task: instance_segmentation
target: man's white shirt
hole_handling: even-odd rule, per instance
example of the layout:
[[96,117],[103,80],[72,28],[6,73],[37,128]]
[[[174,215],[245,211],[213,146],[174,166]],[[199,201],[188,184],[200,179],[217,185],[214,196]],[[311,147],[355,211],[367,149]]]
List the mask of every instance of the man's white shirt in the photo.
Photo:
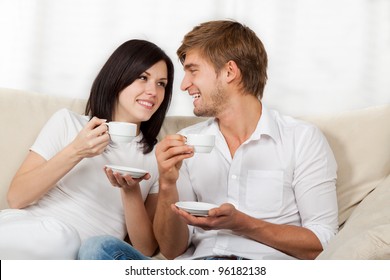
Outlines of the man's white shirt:
[[[326,139],[320,130],[311,124],[282,115],[263,106],[262,115],[253,134],[236,150],[233,159],[215,118],[181,130],[179,134],[199,133],[216,135],[216,145],[211,153],[196,153],[193,158],[185,160],[180,170],[180,175],[177,185],[180,201],[200,201],[216,204],[231,203],[239,210],[250,216],[273,223],[301,226],[312,230],[324,247],[338,230],[338,210],[335,184],[337,165]],[[246,237],[237,235],[228,230],[214,230],[206,231],[199,228],[189,226],[191,247],[180,258],[201,258],[214,255],[235,255],[250,259],[294,259],[294,258],[259,242]]]

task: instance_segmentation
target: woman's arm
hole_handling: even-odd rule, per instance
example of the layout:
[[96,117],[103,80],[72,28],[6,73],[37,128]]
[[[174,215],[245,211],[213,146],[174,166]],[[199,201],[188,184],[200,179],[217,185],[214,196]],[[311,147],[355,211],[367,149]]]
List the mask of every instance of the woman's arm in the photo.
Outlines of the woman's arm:
[[38,154],[31,150],[14,177],[10,185],[7,196],[9,206],[12,208],[23,208],[37,201],[51,189],[55,186],[57,182],[85,157],[92,157],[102,153],[109,142],[109,138],[106,125],[101,125],[106,121],[94,117],[80,132],[72,142],[48,161]]
[[153,232],[153,220],[156,208],[157,200],[157,194],[149,194],[145,202],[143,200],[139,182],[145,179],[149,179],[151,174],[146,174],[145,176],[136,179],[128,175],[124,176],[116,172],[114,172],[109,168],[105,168],[106,174],[112,186],[121,188],[122,202],[124,207],[124,211],[126,226],[130,241],[133,247],[142,253],[147,256],[151,256],[156,252],[158,245]]
[[[126,194],[123,195],[123,202],[125,209],[125,215],[127,231],[129,236],[130,241],[134,248],[135,248],[142,253],[147,256],[152,256],[156,252],[158,245],[154,235],[153,228],[153,223],[154,213],[156,208],[157,198],[157,194],[149,194],[145,204],[143,202],[141,197],[140,192],[136,191],[138,193],[134,193],[132,198],[126,196]],[[125,193],[124,189],[122,192]]]

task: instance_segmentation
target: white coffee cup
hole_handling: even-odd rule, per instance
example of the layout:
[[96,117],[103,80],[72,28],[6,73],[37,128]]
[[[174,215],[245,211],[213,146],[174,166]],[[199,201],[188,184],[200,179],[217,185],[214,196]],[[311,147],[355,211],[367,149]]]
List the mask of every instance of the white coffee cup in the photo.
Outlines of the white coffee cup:
[[117,122],[113,121],[115,122],[109,122],[105,124],[108,126],[108,132],[112,141],[114,142],[121,143],[128,143],[132,141],[135,138],[137,130],[137,125],[133,123],[123,122]]
[[194,152],[199,153],[210,153],[213,149],[215,145],[215,135],[199,134],[188,134],[187,136],[186,134],[187,141],[186,139],[186,144],[194,147]]

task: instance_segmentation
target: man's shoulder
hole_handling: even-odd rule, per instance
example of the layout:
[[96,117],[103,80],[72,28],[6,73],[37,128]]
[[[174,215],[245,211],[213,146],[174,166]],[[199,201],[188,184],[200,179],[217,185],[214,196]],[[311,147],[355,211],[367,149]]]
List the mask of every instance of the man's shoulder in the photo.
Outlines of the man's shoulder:
[[316,130],[317,128],[314,124],[295,116],[285,115],[277,111],[273,110],[269,110],[271,115],[273,115],[273,119],[276,121],[279,126],[284,126],[282,127],[300,130]]
[[299,138],[306,138],[307,140],[313,137],[318,138],[316,137],[322,138],[323,136],[321,130],[314,124],[302,119],[293,116],[285,115],[277,111],[273,110],[269,110],[270,117],[276,126],[279,133],[282,137],[292,137],[296,139]]

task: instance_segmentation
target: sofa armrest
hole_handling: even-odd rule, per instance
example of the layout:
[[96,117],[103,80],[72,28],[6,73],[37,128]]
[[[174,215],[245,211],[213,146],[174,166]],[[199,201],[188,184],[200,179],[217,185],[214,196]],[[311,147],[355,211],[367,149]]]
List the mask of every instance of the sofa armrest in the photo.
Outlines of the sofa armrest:
[[330,242],[323,252],[316,259],[359,259],[363,260],[372,259],[390,259],[390,174],[356,207],[340,232],[330,241]]

